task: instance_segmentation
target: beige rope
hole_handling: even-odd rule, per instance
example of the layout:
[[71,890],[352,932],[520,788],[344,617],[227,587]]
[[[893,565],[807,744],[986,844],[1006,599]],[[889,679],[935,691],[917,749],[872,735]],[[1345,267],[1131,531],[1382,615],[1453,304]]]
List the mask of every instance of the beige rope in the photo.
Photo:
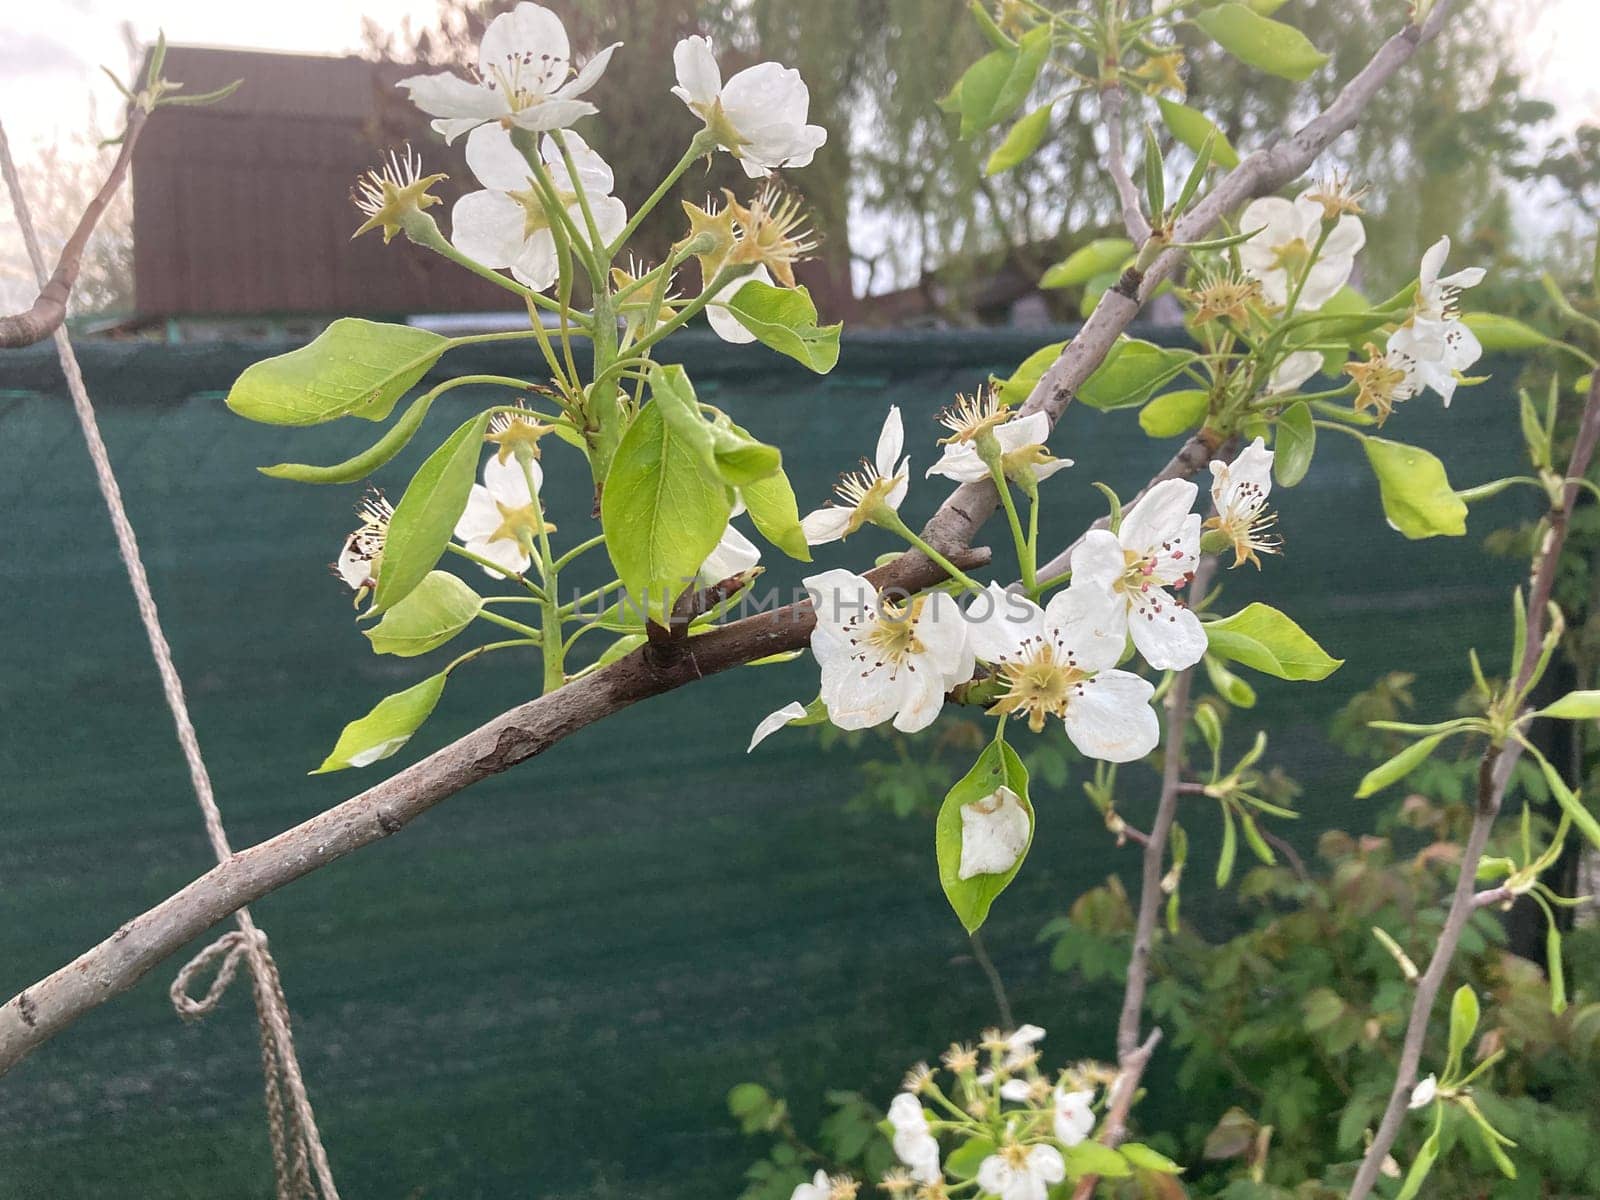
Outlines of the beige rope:
[[[194,1019],[212,1010],[243,960],[249,964],[260,1033],[270,1136],[279,1200],[339,1199],[296,1056],[286,1001],[266,939],[244,907],[235,913],[238,931],[228,933],[183,968],[172,988],[173,1003],[181,1015]],[[65,324],[53,331],[60,362],[116,536],[202,814],[209,842],[220,863],[232,855],[169,645],[163,631],[140,553]],[[5,133],[0,124],[0,164],[21,232],[41,288],[49,276]],[[222,962],[207,994],[196,1002],[187,995],[188,985],[197,973],[219,958]]]

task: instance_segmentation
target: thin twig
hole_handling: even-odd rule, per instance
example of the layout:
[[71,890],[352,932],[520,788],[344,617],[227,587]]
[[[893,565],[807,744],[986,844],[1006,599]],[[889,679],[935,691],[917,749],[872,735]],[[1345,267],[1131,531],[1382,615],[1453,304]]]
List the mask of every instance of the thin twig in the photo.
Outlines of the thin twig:
[[[1433,1008],[1469,918],[1480,908],[1475,884],[1478,867],[1504,799],[1506,789],[1521,752],[1519,743],[1512,739],[1503,746],[1490,745],[1480,759],[1476,809],[1463,854],[1450,907],[1426,970],[1418,981],[1394,1083],[1386,1110],[1352,1185],[1348,1200],[1365,1200],[1373,1188],[1406,1116]],[[1546,529],[1534,558],[1527,610],[1527,651],[1511,690],[1519,694],[1533,678],[1559,563],[1580,485],[1573,481],[1564,488],[1561,504],[1549,514]],[[1598,372],[1591,382],[1566,478],[1575,481],[1586,477],[1600,434],[1600,376]]]
[[1007,993],[998,971],[988,953],[979,932],[975,930],[968,935],[975,959],[984,974],[989,985],[995,1001],[1001,1028],[1008,1030],[1015,1029],[1016,1025]]
[[83,254],[99,220],[119,189],[130,165],[135,145],[150,114],[141,106],[131,104],[120,150],[108,175],[80,218],[72,234],[63,247],[56,268],[29,308],[21,313],[0,317],[0,348],[15,348],[35,344],[50,336],[65,320],[68,300],[82,266]]
[[[1151,226],[1142,209],[1141,198],[1128,169],[1125,154],[1123,121],[1125,97],[1124,90],[1120,84],[1112,84],[1101,90],[1102,116],[1106,126],[1108,142],[1107,167],[1118,195],[1127,232],[1136,245],[1142,245],[1151,234]],[[1159,219],[1161,215],[1152,213],[1152,217]]]

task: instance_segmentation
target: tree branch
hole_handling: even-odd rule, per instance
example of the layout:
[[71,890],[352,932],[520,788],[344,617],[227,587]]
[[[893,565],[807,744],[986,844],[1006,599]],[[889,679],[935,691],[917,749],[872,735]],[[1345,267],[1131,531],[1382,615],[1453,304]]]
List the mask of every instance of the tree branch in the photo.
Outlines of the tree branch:
[[[50,336],[65,320],[68,300],[82,266],[82,258],[93,231],[121,185],[130,165],[135,145],[150,114],[141,105],[131,105],[120,151],[108,175],[80,218],[72,234],[64,246],[54,272],[28,310],[0,318],[0,348],[15,348],[35,344]],[[0,141],[6,137],[0,129]]]
[[[235,855],[53,974],[23,990],[0,1008],[0,1074],[78,1017],[133,986],[151,968],[233,910],[351,852],[386,837],[441,801],[476,782],[542,752],[564,737],[642,699],[669,691],[712,673],[806,644],[814,618],[807,603],[746,619],[678,644],[680,651],[654,645],[508,712],[391,778],[281,835]],[[1174,241],[1195,241],[1242,201],[1274,190],[1301,174],[1336,135],[1349,128],[1380,86],[1440,28],[1453,0],[1439,0],[1422,32],[1410,27],[1389,40],[1325,111],[1290,138],[1243,161],[1177,224]],[[1177,268],[1182,251],[1168,249],[1144,274],[1131,270],[1103,299],[1031,393],[1022,412],[1045,411],[1054,423],[1160,283]],[[992,482],[959,486],[922,530],[923,538],[963,568],[987,561],[987,551],[963,552],[999,504]],[[881,586],[919,590],[941,581],[943,572],[913,551],[868,576]],[[1202,435],[1190,441],[1156,479],[1188,476],[1203,468],[1214,449]]]
[[[1102,115],[1106,124],[1108,141],[1107,166],[1121,204],[1124,223],[1129,236],[1136,245],[1141,245],[1150,237],[1151,227],[1142,209],[1141,198],[1128,169],[1125,154],[1123,119],[1125,94],[1121,84],[1112,84],[1101,90]],[[1151,217],[1159,220],[1161,215],[1152,213]]]
[[[1476,810],[1464,850],[1450,907],[1426,970],[1418,980],[1394,1084],[1385,1112],[1352,1186],[1348,1200],[1362,1200],[1371,1193],[1406,1115],[1435,1002],[1466,925],[1481,903],[1476,885],[1478,867],[1504,799],[1509,780],[1522,752],[1519,743],[1512,739],[1503,746],[1490,745],[1480,759]],[[1567,483],[1560,504],[1551,512],[1533,564],[1527,614],[1527,650],[1511,690],[1518,694],[1533,680],[1559,561],[1580,487],[1576,481]],[[1574,481],[1586,477],[1600,434],[1600,377],[1597,373],[1590,386],[1566,478]]]

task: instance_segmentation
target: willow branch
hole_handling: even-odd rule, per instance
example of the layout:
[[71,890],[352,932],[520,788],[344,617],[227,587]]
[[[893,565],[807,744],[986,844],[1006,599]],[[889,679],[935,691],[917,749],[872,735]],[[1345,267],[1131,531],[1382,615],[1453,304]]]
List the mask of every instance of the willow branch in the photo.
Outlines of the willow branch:
[[[81,269],[84,252],[99,220],[121,186],[129,168],[136,143],[150,114],[141,106],[131,104],[120,150],[107,177],[81,216],[72,234],[65,244],[55,269],[29,309],[17,314],[0,317],[0,348],[15,348],[35,344],[49,337],[65,320],[69,298]],[[0,129],[0,141],[5,133]]]
[[[1403,1124],[1435,1004],[1466,925],[1481,904],[1476,885],[1478,867],[1504,799],[1509,780],[1521,754],[1521,746],[1514,738],[1502,746],[1490,744],[1479,763],[1476,807],[1447,916],[1427,968],[1418,981],[1391,1094],[1382,1119],[1350,1190],[1349,1200],[1362,1200],[1369,1195]],[[1533,564],[1528,603],[1526,654],[1511,688],[1518,695],[1533,681],[1560,558],[1581,485],[1570,481],[1549,516]],[[1590,386],[1566,478],[1575,481],[1586,477],[1600,434],[1600,377],[1597,373]]]
[[[0,1074],[82,1015],[133,986],[149,970],[237,908],[396,831],[452,794],[538,754],[568,735],[647,697],[659,695],[721,670],[806,645],[814,619],[808,603],[745,619],[695,638],[674,641],[679,650],[653,645],[512,710],[402,772],[283,834],[238,853],[59,970],[21,991],[0,1009]],[[1326,110],[1291,137],[1244,160],[1178,223],[1175,241],[1199,240],[1227,211],[1300,175],[1333,138],[1349,128],[1385,81],[1437,32],[1453,0],[1439,0],[1422,32],[1410,28],[1390,39]],[[1176,269],[1182,252],[1168,250],[1144,273],[1130,271],[1103,299],[1024,403],[1023,412],[1044,411],[1054,424],[1159,284]],[[956,487],[921,532],[927,542],[962,567],[986,562],[987,552],[965,550],[999,504],[992,482]],[[918,590],[942,581],[944,572],[914,551],[868,575],[882,586]],[[1156,479],[1186,476],[1201,470],[1215,449],[1202,438],[1192,440]]]

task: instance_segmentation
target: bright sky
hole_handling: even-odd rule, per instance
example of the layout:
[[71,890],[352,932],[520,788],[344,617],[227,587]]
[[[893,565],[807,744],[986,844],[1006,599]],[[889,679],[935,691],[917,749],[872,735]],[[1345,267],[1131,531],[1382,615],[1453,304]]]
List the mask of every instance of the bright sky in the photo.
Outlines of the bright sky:
[[[436,0],[273,0],[269,3],[212,0],[10,0],[0,18],[0,115],[18,151],[86,125],[93,100],[102,122],[113,121],[118,110],[117,94],[97,70],[102,63],[125,74],[128,58],[123,27],[129,23],[137,40],[149,42],[162,27],[173,42],[336,53],[360,48],[362,16],[369,16],[392,28],[408,15],[415,24],[428,24],[436,11]],[[1520,48],[1537,91],[1560,105],[1562,127],[1600,118],[1600,73],[1594,66],[1594,47],[1600,44],[1600,0],[1499,0],[1530,14]]]

